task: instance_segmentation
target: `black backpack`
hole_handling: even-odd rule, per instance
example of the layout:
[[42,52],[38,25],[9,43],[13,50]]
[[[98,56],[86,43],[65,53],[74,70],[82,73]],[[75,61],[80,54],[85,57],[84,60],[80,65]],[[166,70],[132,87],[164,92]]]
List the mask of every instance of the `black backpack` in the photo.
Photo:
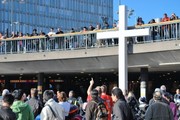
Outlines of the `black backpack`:
[[104,103],[102,102],[98,102],[98,103],[94,101],[91,101],[95,103],[96,103],[96,107],[94,111],[94,120],[108,120],[108,111]]

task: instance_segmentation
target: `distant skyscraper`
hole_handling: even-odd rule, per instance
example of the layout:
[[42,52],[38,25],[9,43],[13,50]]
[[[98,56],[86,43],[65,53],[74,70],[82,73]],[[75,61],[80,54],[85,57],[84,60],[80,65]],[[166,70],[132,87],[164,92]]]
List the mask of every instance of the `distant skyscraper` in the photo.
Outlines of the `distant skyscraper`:
[[80,30],[81,27],[87,26],[88,27],[91,23],[91,25],[96,26],[97,23],[103,23],[103,20],[108,20],[109,25],[112,25],[113,21],[113,0],[1,0],[0,7],[0,27],[0,31],[3,32],[11,31],[21,31],[24,33],[32,33],[33,28],[36,28],[38,32],[41,30],[47,33],[51,27],[55,28],[55,29],[59,27],[64,31],[70,31],[71,28],[74,28],[76,30]]

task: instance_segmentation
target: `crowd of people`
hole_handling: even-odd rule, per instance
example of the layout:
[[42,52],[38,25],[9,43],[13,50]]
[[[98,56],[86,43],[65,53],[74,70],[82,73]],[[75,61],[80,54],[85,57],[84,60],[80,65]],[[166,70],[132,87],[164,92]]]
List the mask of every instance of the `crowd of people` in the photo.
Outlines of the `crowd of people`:
[[[70,38],[66,37],[62,37],[57,39],[53,38],[52,37],[60,34],[80,32],[84,34],[88,31],[96,31],[106,29],[118,29],[118,24],[114,23],[111,25],[108,24],[108,22],[104,22],[102,26],[99,22],[96,26],[90,25],[87,27],[85,26],[80,29],[82,30],[77,30],[74,28],[72,28],[68,31],[63,31],[60,27],[55,30],[54,28],[50,28],[50,32],[46,33],[42,31],[37,31],[37,29],[33,29],[31,33],[23,33],[20,31],[16,32],[12,31],[10,36],[9,34],[0,32],[0,49],[0,53],[4,53],[4,52],[8,53],[11,52],[15,53],[20,51],[24,52],[43,51],[49,50],[70,49],[79,48],[87,46],[90,47],[109,46],[118,44],[118,39],[116,39],[96,40],[95,34],[83,35],[82,34],[83,38],[77,38],[77,36],[70,36]],[[150,39],[146,37],[138,36],[140,37],[131,38],[133,39],[133,43],[141,43],[148,40],[152,40],[153,41],[163,39],[163,40],[170,39],[174,39],[179,36],[180,36],[178,32],[180,27],[179,28],[179,23],[175,24],[174,22],[174,24],[170,24],[157,26],[151,26],[150,28],[151,32]],[[175,20],[179,19],[178,18],[174,12],[169,18],[166,12],[164,15],[160,22],[165,22]],[[136,25],[139,26],[144,25],[145,23],[142,18],[143,17],[139,17],[138,16]],[[36,36],[46,36],[44,37],[48,39],[41,40],[43,39],[36,40],[32,38],[25,41],[26,40],[22,38],[30,38]],[[17,38],[21,40],[10,41],[1,41],[2,40],[6,39],[7,38],[12,38],[10,39]],[[147,23],[149,24],[153,24],[157,22],[154,18]]]
[[[50,28],[50,32],[46,33],[42,31],[38,32],[37,29],[33,29],[32,33],[31,34],[27,33],[28,34],[24,34],[21,32],[17,32],[17,33],[13,31],[10,36],[9,38],[7,34],[4,34],[0,32],[0,53],[2,53],[6,51],[6,53],[11,52],[15,53],[20,51],[24,52],[43,51],[49,50],[68,49],[74,48],[85,47],[86,45],[89,47],[95,47],[97,43],[96,41],[95,34],[91,33],[92,34],[86,34],[88,30],[89,31],[96,31],[104,29],[115,28],[117,27],[116,23],[113,24],[111,28],[107,21],[105,22],[102,28],[101,26],[102,25],[98,23],[95,28],[93,25],[89,25],[89,27],[82,27],[82,31],[78,31],[73,28],[71,28],[71,30],[67,32],[66,33],[73,33],[78,32],[82,33],[80,37],[79,37],[76,35],[72,35],[65,37],[64,36],[56,38],[55,36],[65,33],[61,28],[57,28],[57,30],[53,29],[55,28]],[[102,40],[100,44],[109,44],[110,40]],[[17,38],[16,40],[11,41],[7,41],[4,39],[8,38],[12,39]],[[43,38],[39,39],[38,38],[39,36]],[[117,39],[114,44],[117,44]],[[111,39],[111,43],[112,45],[112,41]],[[37,39],[34,38],[37,37]]]
[[[152,40],[161,39],[159,38],[164,39],[175,38],[176,36],[176,30],[178,26],[178,28],[180,27],[175,24],[171,24],[173,25],[166,24],[168,25],[163,25],[159,27],[157,26],[155,26],[151,27],[151,34]],[[178,15],[177,17],[175,13],[171,13],[173,14],[169,17],[168,17],[167,13],[164,13],[164,15],[161,20],[161,21],[158,22],[166,22],[176,20],[180,19],[178,17]],[[139,26],[144,25],[145,23],[142,18],[143,17],[139,17],[138,16],[136,25]],[[156,23],[155,19],[151,19],[148,23],[148,24],[152,24]],[[139,37],[138,36],[137,41],[140,42],[144,41],[143,37]]]
[[152,99],[148,102],[145,96],[141,96],[138,100],[132,91],[129,91],[128,94],[124,93],[121,89],[117,87],[113,87],[111,91],[111,95],[107,95],[107,86],[105,85],[98,86],[94,86],[94,82],[93,77],[87,90],[87,98],[84,102],[81,97],[76,98],[73,90],[69,91],[68,97],[64,91],[58,90],[55,94],[53,90],[44,90],[43,97],[42,101],[38,95],[38,90],[35,88],[31,88],[30,92],[30,96],[26,96],[26,93],[21,89],[17,89],[10,93],[8,89],[4,89],[2,93],[2,97],[0,101],[0,120],[176,120],[180,119],[180,88],[176,89],[176,93],[174,96],[166,90],[166,86],[164,85],[160,86],[160,88],[155,88]]

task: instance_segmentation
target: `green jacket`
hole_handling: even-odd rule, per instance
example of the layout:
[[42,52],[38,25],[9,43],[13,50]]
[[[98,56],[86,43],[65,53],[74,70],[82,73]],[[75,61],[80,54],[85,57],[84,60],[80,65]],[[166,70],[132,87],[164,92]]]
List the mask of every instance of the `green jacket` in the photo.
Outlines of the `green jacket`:
[[11,107],[11,108],[16,115],[17,119],[18,120],[34,120],[34,116],[30,106],[27,104],[21,101],[14,101],[12,106]]

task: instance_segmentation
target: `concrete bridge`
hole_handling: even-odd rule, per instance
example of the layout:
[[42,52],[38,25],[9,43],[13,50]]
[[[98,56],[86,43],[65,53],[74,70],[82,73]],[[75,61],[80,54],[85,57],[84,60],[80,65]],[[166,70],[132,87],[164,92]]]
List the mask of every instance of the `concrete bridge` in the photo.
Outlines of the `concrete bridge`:
[[[76,73],[85,72],[89,73],[94,72],[107,72],[118,71],[118,45],[113,47],[107,47],[88,49],[84,49],[64,51],[40,52],[36,53],[18,54],[10,54],[0,55],[0,74],[17,74],[24,73],[22,74],[33,73],[37,73],[41,72],[46,73]],[[148,68],[149,72],[162,71],[180,71],[180,40],[172,40],[168,41],[157,42],[142,44],[133,44],[128,46],[132,51],[128,55],[128,72],[140,72],[140,68]]]

